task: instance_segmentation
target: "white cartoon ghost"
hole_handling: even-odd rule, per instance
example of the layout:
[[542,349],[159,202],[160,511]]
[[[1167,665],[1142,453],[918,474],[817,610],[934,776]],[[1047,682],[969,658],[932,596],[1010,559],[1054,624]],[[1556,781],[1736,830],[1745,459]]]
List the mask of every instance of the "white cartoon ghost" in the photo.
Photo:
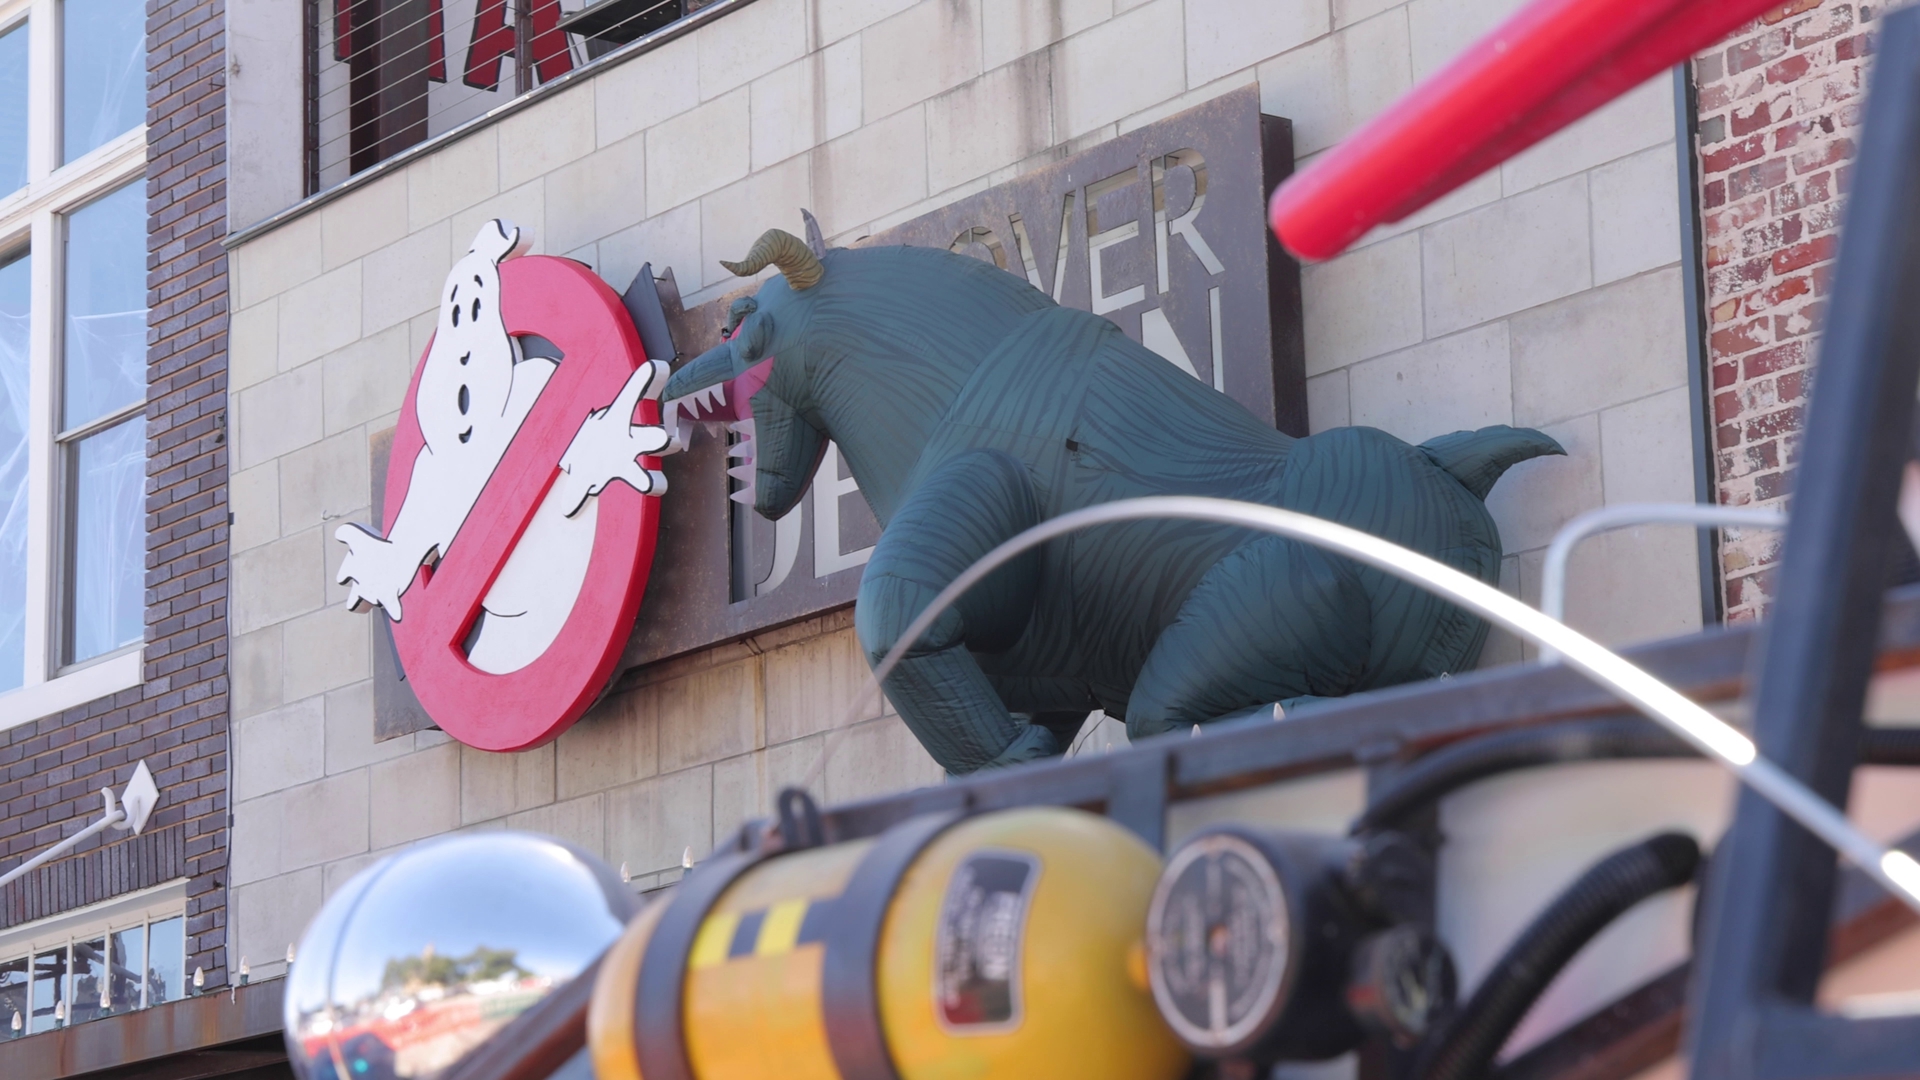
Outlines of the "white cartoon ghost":
[[[405,499],[383,538],[356,524],[342,525],[335,536],[349,548],[336,579],[348,588],[348,607],[361,612],[378,605],[396,622],[403,620],[403,597],[420,567],[443,557],[558,364],[550,358],[525,356],[518,341],[507,333],[500,311],[499,263],[524,252],[528,239],[509,222],[494,219],[481,227],[468,254],[454,264],[441,291],[437,329],[422,368],[414,410],[425,444],[414,461]],[[669,365],[654,360],[638,367],[613,403],[588,415],[566,454],[564,469],[483,601],[484,624],[494,638],[518,640],[481,649],[481,634],[469,643],[469,659],[484,670],[510,670],[526,662],[557,635],[581,583],[562,589],[565,605],[554,605],[552,570],[577,578],[584,573],[595,524],[587,499],[618,479],[649,495],[664,491],[664,476],[639,466],[637,456],[665,451],[670,441],[664,429],[629,422],[641,397],[659,398]],[[530,572],[537,563],[553,568],[545,573]],[[537,547],[541,558],[521,557]]]

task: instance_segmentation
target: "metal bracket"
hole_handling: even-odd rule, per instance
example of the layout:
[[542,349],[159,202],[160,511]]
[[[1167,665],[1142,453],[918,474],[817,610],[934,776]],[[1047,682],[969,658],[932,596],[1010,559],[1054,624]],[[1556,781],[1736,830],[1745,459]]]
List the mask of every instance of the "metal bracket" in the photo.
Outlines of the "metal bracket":
[[1133,832],[1157,851],[1165,850],[1169,771],[1171,756],[1166,749],[1154,747],[1149,743],[1130,754],[1115,759],[1109,770],[1110,787],[1106,807],[1107,817]]

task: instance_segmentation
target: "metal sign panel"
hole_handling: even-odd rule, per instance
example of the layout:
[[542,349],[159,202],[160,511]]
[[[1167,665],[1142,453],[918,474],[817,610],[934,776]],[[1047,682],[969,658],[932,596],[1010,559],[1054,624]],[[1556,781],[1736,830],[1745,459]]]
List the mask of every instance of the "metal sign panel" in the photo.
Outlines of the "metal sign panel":
[[[859,243],[950,247],[1019,274],[1066,305],[1101,313],[1135,338],[1291,434],[1307,434],[1297,269],[1264,227],[1265,198],[1292,168],[1290,122],[1260,114],[1258,88],[1246,87],[870,237]],[[622,665],[637,666],[797,620],[852,602],[879,527],[831,447],[803,504],[778,524],[730,502],[723,437],[702,430],[688,452],[666,460],[673,498],[664,501],[656,572]],[[691,357],[718,342],[728,297],[672,313],[676,344]]]

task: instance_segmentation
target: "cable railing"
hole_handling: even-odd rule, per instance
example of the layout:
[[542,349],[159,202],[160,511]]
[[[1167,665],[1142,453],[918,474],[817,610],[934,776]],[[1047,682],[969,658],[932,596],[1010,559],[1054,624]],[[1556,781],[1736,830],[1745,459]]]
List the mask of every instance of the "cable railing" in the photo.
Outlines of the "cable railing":
[[565,75],[632,40],[665,27],[706,5],[711,0],[309,0],[306,6],[307,122],[307,194],[326,189],[415,145],[452,130],[537,87]]
[[[1585,539],[1607,531],[1643,525],[1687,525],[1699,528],[1785,529],[1786,513],[1772,509],[1684,503],[1630,503],[1598,508],[1575,517],[1562,527],[1551,542],[1545,558],[1540,610],[1555,620],[1565,622],[1566,582],[1569,562],[1574,548]],[[1556,662],[1559,654],[1548,648],[1542,648],[1539,659],[1544,663]]]

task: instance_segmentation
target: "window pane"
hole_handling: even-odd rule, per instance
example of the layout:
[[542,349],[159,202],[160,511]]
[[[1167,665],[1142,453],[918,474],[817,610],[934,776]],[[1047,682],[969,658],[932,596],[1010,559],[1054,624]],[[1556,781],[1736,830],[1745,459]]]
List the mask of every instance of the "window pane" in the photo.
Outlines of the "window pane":
[[23,21],[0,37],[0,193],[12,192],[25,184],[27,179],[28,23]]
[[103,995],[106,991],[106,938],[75,942],[72,947],[72,976],[68,1023],[75,1024],[93,1020],[102,1015],[104,1002]]
[[30,371],[28,321],[30,260],[24,255],[0,265],[0,692],[22,685],[25,644],[28,443],[27,430]]
[[68,663],[77,663],[142,639],[144,608],[144,416],[136,416],[70,446],[71,506]]
[[65,1001],[66,983],[66,949],[55,950],[34,956],[31,993],[31,1010],[28,1026],[29,1034],[55,1029],[57,1024],[56,1010]]
[[145,926],[138,926],[115,932],[111,935],[111,971],[110,1008],[117,1014],[141,1008],[142,971],[144,967],[145,945]]
[[72,429],[144,398],[146,388],[146,310],[145,306],[146,218],[142,184],[125,186],[68,217],[65,313],[63,429]]
[[63,161],[71,161],[140,124],[144,116],[146,71],[144,44],[145,4],[129,0],[65,0],[63,7]]
[[0,963],[0,1041],[26,1035],[26,1020],[28,1005],[29,962],[25,957],[5,963]]
[[184,918],[175,918],[151,924],[149,928],[150,935],[147,986],[149,1007],[185,998]]

